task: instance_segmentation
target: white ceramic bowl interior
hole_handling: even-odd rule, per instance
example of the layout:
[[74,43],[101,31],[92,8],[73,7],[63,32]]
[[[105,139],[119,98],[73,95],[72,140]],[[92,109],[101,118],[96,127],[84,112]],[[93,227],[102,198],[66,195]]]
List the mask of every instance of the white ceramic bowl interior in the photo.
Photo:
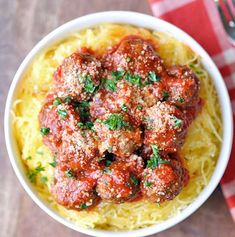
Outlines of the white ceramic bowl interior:
[[[5,113],[5,137],[7,148],[11,163],[18,178],[26,191],[39,207],[56,220],[70,228],[83,233],[94,236],[100,236],[104,237],[115,236],[123,237],[125,236],[132,237],[144,236],[157,233],[175,225],[186,218],[202,205],[215,189],[219,182],[223,174],[227,164],[231,150],[233,125],[231,107],[228,93],[223,80],[217,68],[211,59],[202,47],[193,39],[187,34],[178,28],[162,20],[146,15],[133,12],[115,11],[109,12],[102,12],[84,16],[71,21],[63,25],[52,32],[42,39],[30,52],[24,60],[16,73],[10,88],[6,104]],[[223,125],[223,141],[219,158],[214,173],[209,183],[195,200],[178,215],[156,225],[138,230],[130,231],[118,231],[120,232],[111,231],[87,229],[79,227],[57,214],[45,201],[40,198],[26,176],[24,168],[20,158],[19,151],[12,129],[12,118],[11,113],[12,105],[16,97],[17,91],[21,84],[23,76],[33,59],[41,52],[67,36],[71,33],[76,32],[82,29],[94,26],[94,25],[107,22],[112,23],[132,24],[133,25],[167,33],[188,45],[194,51],[201,56],[201,62],[212,78],[218,94],[220,104],[222,109]]]

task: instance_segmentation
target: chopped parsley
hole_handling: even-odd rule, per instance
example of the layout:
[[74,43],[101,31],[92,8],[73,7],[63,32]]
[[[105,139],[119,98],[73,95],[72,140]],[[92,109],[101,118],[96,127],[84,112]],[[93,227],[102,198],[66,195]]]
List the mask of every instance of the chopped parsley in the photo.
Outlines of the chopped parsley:
[[71,103],[72,102],[72,98],[69,96],[68,96],[64,98],[64,102],[67,103]]
[[90,206],[88,206],[84,203],[80,205],[81,210],[82,209],[85,209],[89,207]]
[[94,125],[94,123],[90,121],[86,122],[86,127],[90,130],[92,130]]
[[93,126],[94,126],[93,122],[89,121],[85,123],[81,122],[79,122],[76,124],[80,127],[79,128],[83,129],[87,129],[86,128],[90,130],[93,130]]
[[112,161],[108,160],[105,161],[105,166],[107,167],[111,165]]
[[45,154],[41,151],[36,151],[36,154],[42,155]]
[[164,98],[165,98],[169,96],[168,92],[164,91],[163,90],[162,95]]
[[103,169],[103,173],[112,173],[112,171],[106,167],[106,168]]
[[79,122],[76,124],[80,127],[78,128],[84,129],[85,125],[83,124],[85,123]]
[[160,81],[160,77],[153,71],[149,71],[148,78],[151,82],[156,82]]
[[137,108],[137,109],[141,111],[143,108],[143,106],[142,105],[138,105]]
[[149,187],[152,185],[152,182],[150,182],[146,180],[144,182],[144,186]]
[[131,181],[134,185],[138,185],[139,181],[140,180],[136,178],[136,176],[131,173],[130,176]]
[[126,181],[125,186],[130,187],[131,185],[128,181],[127,183]]
[[60,98],[56,97],[58,98],[55,98],[53,104],[56,105],[60,105],[61,103],[61,102]]
[[26,160],[31,160],[32,158],[33,157],[29,156],[24,159]]
[[126,57],[126,62],[128,62],[128,64],[131,60],[131,58],[130,57]]
[[35,182],[37,176],[40,172],[45,171],[45,168],[41,166],[43,165],[39,164],[34,170],[29,170],[27,175],[30,181],[31,182]]
[[182,103],[185,101],[183,98],[179,98],[178,100],[181,104]]
[[43,136],[47,135],[50,131],[50,128],[44,127],[43,126],[40,130],[40,131]]
[[47,184],[46,183],[48,180],[49,179],[45,176],[42,176],[40,179],[40,180],[43,184]]
[[111,153],[112,153],[113,149],[112,147],[108,147],[108,152]]
[[128,73],[125,75],[125,79],[129,82],[134,85],[141,86],[141,77],[138,75],[132,75]]
[[173,116],[174,121],[174,125],[176,128],[180,128],[182,124],[182,120],[177,118],[178,117]]
[[61,118],[64,119],[67,117],[67,113],[66,110],[61,109],[57,109],[59,110],[57,111]]
[[108,90],[112,92],[116,92],[117,90],[117,80],[115,79],[105,79],[103,82],[103,86]]
[[90,114],[89,113],[89,107],[90,105],[88,101],[81,101],[77,103],[76,106],[76,110],[79,114],[80,115],[80,119],[83,121],[87,120],[87,118],[88,118]]
[[72,171],[71,170],[67,170],[65,173],[68,178],[73,178],[74,176]]
[[57,166],[57,162],[55,158],[54,157],[53,162],[51,162],[48,164],[55,168]]
[[125,121],[124,120],[122,116],[123,115],[115,114],[111,114],[108,118],[108,119],[103,122],[109,130],[119,130],[126,127],[129,128],[130,128],[130,124]]
[[124,103],[121,107],[122,111],[126,112],[128,108],[127,107]]
[[113,70],[112,75],[115,79],[120,79],[123,75],[124,77],[125,71],[121,70],[119,71],[114,71]]
[[84,82],[84,88],[85,92],[90,93],[92,93],[96,90],[97,86],[93,83],[92,78],[90,75],[85,75]]
[[147,161],[147,168],[156,168],[161,164],[170,164],[170,161],[164,160],[160,157],[159,153],[159,149],[158,149],[157,145],[151,145],[151,146],[153,153],[152,158],[151,156],[150,160]]

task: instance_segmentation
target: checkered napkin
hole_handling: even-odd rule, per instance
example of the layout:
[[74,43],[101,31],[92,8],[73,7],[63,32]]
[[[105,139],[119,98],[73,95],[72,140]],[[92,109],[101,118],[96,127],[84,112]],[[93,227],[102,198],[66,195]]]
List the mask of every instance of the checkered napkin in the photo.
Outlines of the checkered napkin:
[[[151,6],[153,13],[155,16],[174,24],[192,36],[195,40],[201,44],[204,49],[208,52],[216,64],[220,71],[228,88],[232,104],[233,112],[235,119],[235,48],[229,41],[222,24],[215,4],[213,0],[148,0]],[[235,221],[235,142],[233,142],[233,147],[229,163],[221,182],[222,189],[234,221]]]

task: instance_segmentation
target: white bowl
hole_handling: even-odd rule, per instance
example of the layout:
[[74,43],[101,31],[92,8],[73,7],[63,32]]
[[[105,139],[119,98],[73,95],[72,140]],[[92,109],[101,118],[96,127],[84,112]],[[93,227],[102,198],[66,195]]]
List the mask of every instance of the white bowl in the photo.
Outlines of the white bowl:
[[[84,16],[71,21],[63,25],[52,32],[42,39],[30,52],[24,60],[16,73],[10,88],[7,99],[5,111],[5,137],[7,148],[11,163],[18,178],[26,191],[39,207],[56,220],[70,228],[83,233],[94,236],[125,236],[134,237],[150,235],[164,230],[175,225],[186,218],[200,207],[212,193],[218,184],[225,170],[230,154],[232,142],[233,128],[232,115],[230,101],[226,87],[219,71],[209,56],[199,44],[187,34],[178,28],[162,20],[146,15],[133,12],[115,11],[109,12],[102,12]],[[167,33],[188,45],[194,51],[201,56],[201,61],[204,67],[212,78],[218,94],[220,104],[222,109],[223,127],[223,140],[220,155],[213,175],[209,183],[194,201],[178,215],[159,224],[149,227],[132,231],[111,231],[87,229],[79,227],[62,217],[50,208],[48,204],[40,198],[28,180],[24,171],[22,163],[19,154],[19,150],[12,129],[12,120],[11,111],[13,102],[15,99],[17,90],[21,83],[23,75],[36,56],[45,49],[51,46],[56,42],[73,32],[78,31],[81,29],[91,27],[97,24],[106,22],[113,23],[121,23],[133,25]]]

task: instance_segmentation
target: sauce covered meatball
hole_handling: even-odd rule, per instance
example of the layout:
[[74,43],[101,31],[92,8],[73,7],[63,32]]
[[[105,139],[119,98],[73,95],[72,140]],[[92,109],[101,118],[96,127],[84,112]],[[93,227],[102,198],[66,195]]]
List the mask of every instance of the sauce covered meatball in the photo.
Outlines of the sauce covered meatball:
[[83,50],[82,52],[76,52],[64,59],[63,63],[60,65],[54,75],[54,78],[56,82],[56,90],[59,97],[64,98],[69,96],[75,100],[86,100],[90,98],[100,83],[100,81],[102,70],[101,63],[95,56],[90,53]]
[[139,176],[138,169],[142,171],[143,169],[143,163],[139,161],[134,157],[132,162],[119,161],[114,161],[110,166],[105,168],[103,173],[98,180],[97,187],[96,189],[99,196],[104,200],[108,202],[121,203],[125,201],[129,201],[135,198],[139,191],[139,183],[140,181],[138,177]]
[[144,197],[145,197],[153,202],[161,203],[167,200],[171,200],[175,198],[179,194],[183,187],[187,184],[188,178],[188,173],[187,171],[178,160],[174,159],[165,158],[163,161],[162,158],[160,163],[157,167],[151,168],[153,167],[146,168],[143,173],[143,177],[141,183],[141,191]]
[[167,75],[168,73],[169,77],[167,80],[167,86],[169,94],[168,101],[180,107],[184,107],[195,106],[197,103],[199,99],[199,81],[195,74],[194,74],[192,70],[185,66],[174,66],[172,67],[167,69]]
[[123,70],[128,72],[129,76],[135,75],[140,77],[143,84],[149,81],[149,79],[153,81],[157,81],[157,77],[161,75],[164,71],[163,61],[157,54],[152,44],[138,36],[127,36],[121,40],[119,44],[112,49],[106,56],[104,61],[104,67],[110,70]]
[[73,170],[76,170],[87,169],[87,168],[97,164],[99,160],[102,155],[100,152],[99,147],[99,143],[98,138],[93,131],[89,130],[85,130],[80,128],[77,128],[72,131],[69,131],[65,130],[62,134],[63,138],[62,139],[62,144],[58,154],[58,160],[63,163],[67,163]]
[[55,182],[52,188],[52,192],[56,200],[59,204],[71,209],[81,210],[93,207],[94,206],[99,203],[100,198],[98,196],[95,190],[98,178],[101,174],[101,170],[98,169],[94,170],[88,170],[78,173],[76,173],[62,166],[57,166],[55,169]]
[[139,127],[137,127],[133,124],[132,124],[130,119],[127,115],[119,114],[107,114],[106,119],[102,120],[96,120],[94,124],[94,128],[101,142],[102,146],[101,151],[108,151],[118,156],[122,156],[127,157],[131,155],[135,150],[141,146],[142,142],[142,133]]
[[60,146],[61,146],[62,138],[62,132],[66,130],[67,131],[68,130],[73,131],[74,127],[76,127],[78,122],[80,122],[80,120],[79,116],[73,107],[74,106],[64,103],[62,103],[62,100],[53,96],[50,96],[50,100],[45,103],[42,108],[39,114],[39,120],[41,131],[42,136],[43,134],[43,141],[53,152],[57,152]]
[[166,102],[157,102],[157,104],[151,107],[146,110],[145,118],[145,122],[144,144],[147,145],[154,144],[158,145],[159,149],[167,153],[172,153],[176,152],[179,147],[183,144],[184,139],[186,135],[186,129],[188,125],[188,122],[184,115],[184,113],[180,111],[177,107]]

